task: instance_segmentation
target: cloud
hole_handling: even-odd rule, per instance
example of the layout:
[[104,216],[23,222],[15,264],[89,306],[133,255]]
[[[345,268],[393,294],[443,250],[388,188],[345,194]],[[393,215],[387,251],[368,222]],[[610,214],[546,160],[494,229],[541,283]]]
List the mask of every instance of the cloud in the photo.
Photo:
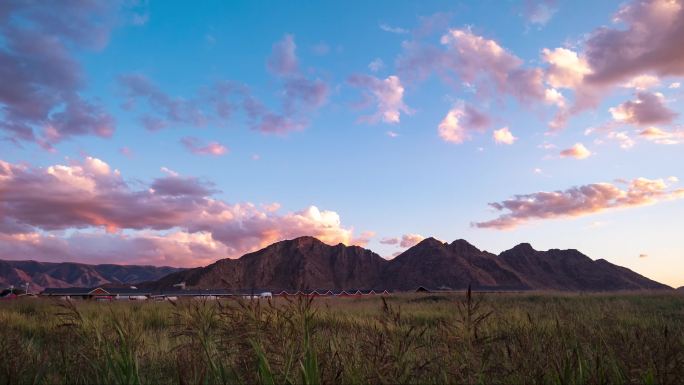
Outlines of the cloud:
[[107,43],[114,21],[118,5],[113,2],[76,2],[39,4],[18,1],[3,3],[0,15],[0,76],[3,84],[0,88],[0,129],[9,140],[16,142],[23,141],[36,142],[47,148],[56,143],[74,136],[88,135],[110,137],[115,129],[115,121],[97,101],[84,98],[81,94],[86,84],[85,74],[76,60],[76,52],[102,49]]
[[419,234],[409,233],[398,237],[384,238],[379,241],[381,244],[390,245],[397,245],[402,248],[408,248],[413,246],[421,241],[426,238]]
[[402,235],[400,243],[400,247],[404,248],[408,248],[413,246],[417,244],[424,239],[426,238],[420,234],[416,234],[411,233]]
[[643,126],[655,124],[664,124],[671,123],[678,114],[666,107],[663,94],[642,91],[636,94],[636,100],[623,103],[616,107],[610,108],[609,110],[614,120],[621,123],[626,123],[638,126]]
[[569,157],[577,159],[585,159],[591,156],[593,154],[581,143],[576,143],[571,147],[560,152],[560,157]]
[[493,132],[493,138],[496,144],[501,144],[512,145],[518,138],[513,135],[507,127],[504,127],[500,129]]
[[124,106],[127,109],[133,109],[139,101],[143,100],[155,115],[142,115],[141,122],[145,128],[151,131],[155,131],[167,127],[172,124],[186,124],[194,126],[202,126],[206,124],[207,120],[207,113],[199,107],[204,103],[198,100],[174,98],[164,92],[148,78],[141,74],[127,74],[119,76],[118,81],[124,92],[126,99]]
[[[304,75],[299,68],[299,61],[296,55],[296,45],[292,35],[286,35],[283,39],[273,45],[273,51],[267,61],[267,67],[276,78],[280,103],[280,109],[273,109],[263,103],[255,96],[247,85],[225,80],[215,82],[210,86],[201,88],[194,97],[187,98],[173,97],[164,92],[143,74],[128,74],[120,77],[119,81],[127,98],[123,108],[132,110],[140,100],[145,102],[148,109],[140,118],[141,124],[149,130],[155,131],[166,127],[182,125],[203,126],[210,122],[214,124],[224,124],[237,112],[243,112],[249,127],[254,130],[270,134],[284,134],[305,129],[309,124],[310,116],[326,103],[330,92],[328,84],[320,79]],[[218,146],[213,145],[215,151],[219,150]]]
[[399,136],[399,133],[398,133],[394,131],[388,131],[387,130],[386,135],[391,138],[395,138]]
[[459,144],[471,139],[471,132],[483,132],[491,123],[488,116],[476,110],[472,107],[463,103],[459,103],[458,105],[452,108],[438,126],[438,130],[439,136],[445,141]]
[[534,24],[539,26],[543,26],[547,24],[558,10],[557,5],[555,0],[527,0],[524,2],[523,15],[529,23]]
[[660,144],[670,145],[684,143],[684,130],[680,129],[668,130],[661,129],[657,127],[648,127],[639,133],[639,136],[655,143]]
[[681,87],[681,83],[679,82],[675,82],[671,83],[668,87],[670,89],[677,89]]
[[[282,239],[288,239],[303,235],[310,235],[332,244],[342,243],[351,244],[354,239],[352,230],[341,226],[340,216],[335,212],[310,206],[302,210],[283,214],[248,203],[229,204],[212,196],[215,191],[211,184],[192,177],[186,177],[173,173],[155,180],[139,189],[135,189],[123,179],[120,173],[96,158],[85,158],[82,162],[38,168],[0,161],[0,194],[4,197],[0,204],[0,210],[3,214],[2,228],[12,229],[16,239],[25,237],[24,247],[31,247],[29,240],[50,237],[66,243],[65,250],[69,251],[67,234],[78,232],[98,234],[108,239],[130,240],[142,237],[158,239],[169,233],[186,234],[196,244],[199,237],[223,245],[214,249],[226,257],[236,257]],[[36,258],[48,254],[27,252],[14,258]],[[171,248],[164,252],[168,258],[175,258]],[[196,261],[187,261],[182,265],[196,265]],[[1,259],[9,254],[0,254]],[[150,245],[149,239],[143,244]]]
[[497,218],[489,221],[472,223],[475,228],[511,229],[531,221],[548,219],[580,217],[611,209],[635,207],[653,204],[660,202],[684,198],[684,189],[672,189],[666,180],[660,179],[651,180],[644,178],[638,178],[628,182],[625,188],[609,183],[600,183],[578,186],[563,191],[547,192],[540,192],[522,195],[516,195],[511,199],[500,202],[490,203],[491,208],[503,213]]
[[441,37],[441,43],[446,46],[449,56],[448,63],[451,70],[459,76],[461,80],[478,86],[478,92],[483,92],[491,94],[500,93],[507,93],[524,102],[544,99],[543,71],[538,68],[523,68],[523,61],[500,46],[496,41],[473,34],[470,30],[453,29]]
[[368,64],[368,66],[369,70],[373,72],[377,72],[383,68],[385,67],[384,63],[381,58],[376,58]]
[[384,23],[381,23],[379,26],[380,29],[386,32],[397,34],[405,34],[409,33],[409,31],[405,29],[398,27],[394,27]]
[[656,87],[660,85],[660,79],[655,76],[646,74],[644,75],[640,75],[635,77],[631,79],[627,82],[622,85],[623,87],[628,88],[632,88],[636,90],[641,91]]
[[607,139],[617,141],[622,149],[627,149],[632,148],[636,144],[635,140],[631,137],[629,133],[625,131],[610,131],[606,136]]
[[641,0],[631,2],[622,6],[613,18],[614,22],[621,25],[615,28],[601,27],[594,31],[586,42],[586,57],[593,71],[587,80],[596,84],[615,84],[639,75],[650,73],[660,76],[684,76],[684,51],[681,47],[681,38],[684,34],[684,8],[681,0]]
[[281,100],[282,112],[276,112],[268,108],[247,91],[243,93],[242,105],[246,113],[252,129],[266,133],[285,134],[289,132],[302,130],[308,126],[310,115],[326,103],[329,93],[329,86],[322,80],[305,76],[299,68],[299,60],[296,55],[296,44],[292,35],[285,35],[282,40],[274,44],[271,55],[267,61],[268,68],[282,83]]
[[399,238],[384,238],[379,241],[381,244],[390,245],[395,245],[399,244],[400,240]]
[[542,59],[549,65],[546,71],[546,80],[552,87],[572,89],[574,93],[574,100],[571,106],[561,108],[550,125],[552,129],[562,128],[570,117],[587,109],[598,107],[602,99],[616,86],[632,88],[641,91],[658,86],[663,76],[684,76],[684,52],[681,48],[680,40],[684,30],[684,13],[681,0],[635,0],[621,6],[613,18],[614,27],[601,27],[591,32],[583,43],[579,53],[567,48],[543,49]]
[[567,88],[572,89],[576,88],[582,84],[585,76],[592,72],[586,59],[580,57],[578,53],[566,48],[558,48],[551,50],[546,48],[542,50],[542,60],[549,65],[546,70],[546,80],[553,88]]
[[268,69],[278,76],[286,76],[296,74],[299,72],[298,66],[299,66],[297,57],[295,52],[296,48],[293,35],[288,34],[283,37],[283,39],[273,44],[272,52],[270,57],[267,62]]
[[377,111],[374,115],[362,117],[363,120],[373,122],[381,121],[392,124],[399,123],[402,112],[408,114],[412,111],[403,103],[404,89],[398,76],[392,76],[382,79],[367,75],[353,75],[348,80],[350,84],[363,90],[367,93],[366,97],[372,99],[377,106]]
[[219,143],[214,141],[208,143],[204,145],[200,144],[199,139],[192,137],[185,137],[181,139],[182,145],[189,151],[195,154],[202,155],[209,155],[218,156],[226,154],[229,151],[226,147]]

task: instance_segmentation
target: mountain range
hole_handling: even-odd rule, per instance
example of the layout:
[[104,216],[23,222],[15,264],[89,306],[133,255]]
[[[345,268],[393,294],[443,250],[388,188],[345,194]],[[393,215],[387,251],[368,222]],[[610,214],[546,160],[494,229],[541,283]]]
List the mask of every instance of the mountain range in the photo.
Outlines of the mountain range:
[[474,289],[489,290],[550,290],[591,291],[672,289],[670,287],[644,277],[628,269],[602,259],[594,260],[576,250],[553,249],[546,251],[535,250],[530,244],[524,243],[497,255],[479,249],[462,239],[447,243],[428,237],[389,261],[373,252],[358,246],[328,245],[312,237],[301,237],[295,239],[278,242],[258,251],[247,254],[238,259],[223,259],[207,266],[175,272],[156,281],[143,284],[153,289],[164,289],[185,281],[187,288],[217,288],[238,289],[257,288],[273,290],[323,289],[348,289],[352,288],[402,290],[414,290],[420,286],[431,289],[463,289],[471,285]]
[[61,263],[56,263],[29,261],[18,261],[0,260],[0,286],[7,287],[11,285],[20,286],[28,282],[30,291],[39,291],[47,287],[61,288],[76,287],[117,286],[157,280],[169,274],[183,270],[178,268],[169,267],[106,264],[94,265],[67,262]]

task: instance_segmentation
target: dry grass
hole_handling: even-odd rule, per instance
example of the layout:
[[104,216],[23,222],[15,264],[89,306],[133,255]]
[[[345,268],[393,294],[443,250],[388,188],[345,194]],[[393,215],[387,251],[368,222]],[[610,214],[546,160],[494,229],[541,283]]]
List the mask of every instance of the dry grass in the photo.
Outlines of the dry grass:
[[331,298],[261,301],[181,301],[174,303],[137,302],[123,303],[62,302],[31,299],[0,303],[0,383],[15,384],[27,383],[206,384],[428,383],[599,384],[624,383],[680,384],[684,375],[684,295],[657,293],[596,294],[462,294],[456,295],[398,295],[389,297]]

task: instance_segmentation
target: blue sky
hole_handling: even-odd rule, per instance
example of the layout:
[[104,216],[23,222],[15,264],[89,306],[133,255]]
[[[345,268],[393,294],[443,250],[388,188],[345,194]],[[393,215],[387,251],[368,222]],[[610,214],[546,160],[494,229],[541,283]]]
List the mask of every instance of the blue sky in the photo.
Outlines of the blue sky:
[[[4,162],[0,191],[5,192],[0,257],[198,266],[222,257],[235,257],[279,239],[309,234],[330,242],[361,244],[389,258],[422,237],[432,236],[445,241],[463,238],[481,248],[497,253],[525,241],[538,249],[576,248],[595,259],[604,258],[670,285],[684,286],[684,239],[678,234],[684,223],[682,179],[681,79],[684,67],[648,59],[666,51],[677,59],[684,49],[677,36],[684,21],[680,2],[571,2],[544,0],[463,2],[450,1],[296,2],[175,2],[71,3],[60,11],[79,23],[43,18],[51,6],[10,3],[1,9],[4,75],[13,84],[1,98],[0,160]],[[75,100],[94,108],[59,125],[57,115]],[[42,112],[21,115],[24,100],[36,97],[53,101]],[[48,42],[37,51],[21,45],[20,32],[31,32]],[[81,79],[70,83],[56,70],[55,57]],[[61,223],[26,207],[44,207],[66,219]],[[22,137],[8,127],[17,122],[28,126],[34,135]],[[633,55],[622,57],[603,54],[626,43]],[[93,127],[88,113],[106,120],[107,135]],[[231,116],[217,115],[215,102],[226,102]],[[255,101],[262,107],[250,118],[245,101]],[[149,130],[144,119],[151,117],[164,128]],[[559,128],[550,123],[563,112],[568,118]],[[39,63],[22,73],[14,63]],[[105,36],[92,45],[86,37],[97,32]],[[553,91],[564,97],[562,103],[548,99]],[[271,115],[285,120],[261,125]],[[174,182],[172,192],[158,186]],[[139,206],[139,217],[126,211]],[[144,211],[157,205],[163,213]],[[218,96],[221,83],[230,90]]]

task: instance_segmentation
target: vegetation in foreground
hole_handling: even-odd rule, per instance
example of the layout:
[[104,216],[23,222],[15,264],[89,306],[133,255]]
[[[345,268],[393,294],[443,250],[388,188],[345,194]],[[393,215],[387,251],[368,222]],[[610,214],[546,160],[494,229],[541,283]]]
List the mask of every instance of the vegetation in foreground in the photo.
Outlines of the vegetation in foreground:
[[564,295],[560,294],[411,295],[353,298],[284,299],[243,301],[183,301],[175,303],[131,302],[110,304],[29,299],[0,303],[0,383],[206,384],[428,383],[595,384],[623,383],[680,384],[684,376],[684,296],[673,294],[641,294]]

